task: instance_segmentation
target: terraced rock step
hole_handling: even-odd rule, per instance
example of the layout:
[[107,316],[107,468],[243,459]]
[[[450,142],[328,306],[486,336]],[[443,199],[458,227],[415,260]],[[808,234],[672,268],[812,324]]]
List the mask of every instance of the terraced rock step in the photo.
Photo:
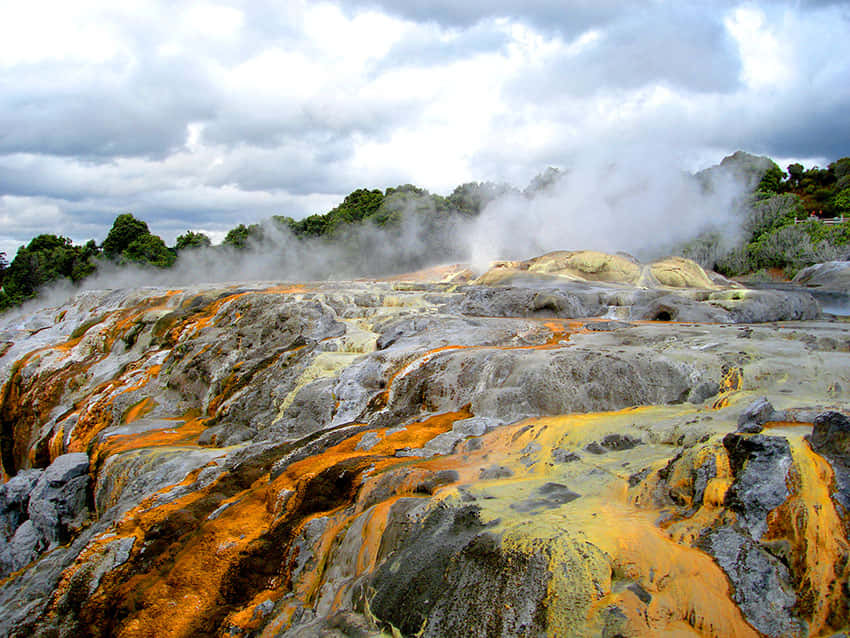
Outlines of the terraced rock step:
[[578,635],[816,636],[849,630],[848,561],[850,331],[847,323],[822,315],[806,291],[747,291],[675,258],[651,265],[584,251],[500,264],[476,279],[463,268],[430,271],[451,281],[398,280],[89,292],[63,306],[3,319],[0,520],[0,635],[185,636]]

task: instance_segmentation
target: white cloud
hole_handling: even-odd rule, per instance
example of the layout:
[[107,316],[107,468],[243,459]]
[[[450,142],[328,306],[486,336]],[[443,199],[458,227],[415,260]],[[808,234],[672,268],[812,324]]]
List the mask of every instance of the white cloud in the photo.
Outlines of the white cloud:
[[358,186],[384,188],[408,181],[442,193],[467,180],[506,180],[521,185],[547,165],[581,164],[581,156],[602,149],[615,158],[620,147],[659,141],[687,169],[706,165],[739,147],[784,158],[832,159],[850,153],[850,51],[847,10],[838,3],[735,2],[707,3],[513,1],[402,3],[393,0],[322,2],[217,1],[181,4],[136,0],[116,5],[94,0],[5,4],[0,7],[0,193],[6,213],[0,217],[0,241],[26,241],[39,231],[102,240],[116,214],[132,210],[168,241],[188,228],[203,228],[214,234],[276,212],[297,217],[327,210]]
[[740,7],[735,10],[724,21],[727,28],[738,44],[742,61],[742,78],[750,89],[762,89],[776,87],[795,79],[793,75],[795,70],[786,58],[788,52],[767,23],[764,12],[754,7]]

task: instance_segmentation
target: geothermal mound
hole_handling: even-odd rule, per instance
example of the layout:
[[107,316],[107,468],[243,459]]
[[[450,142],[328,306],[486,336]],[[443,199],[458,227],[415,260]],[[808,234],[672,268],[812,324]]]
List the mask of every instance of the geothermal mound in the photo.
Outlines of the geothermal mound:
[[0,494],[0,635],[101,636],[617,636],[815,636],[848,630],[848,538],[850,498],[850,333],[846,322],[824,317],[807,291],[746,290],[677,257],[643,266],[627,256],[585,252],[557,252],[523,262],[503,262],[479,276],[459,266],[388,280],[304,284],[276,283],[86,292],[61,306],[0,318],[2,393],[0,409],[3,479]]

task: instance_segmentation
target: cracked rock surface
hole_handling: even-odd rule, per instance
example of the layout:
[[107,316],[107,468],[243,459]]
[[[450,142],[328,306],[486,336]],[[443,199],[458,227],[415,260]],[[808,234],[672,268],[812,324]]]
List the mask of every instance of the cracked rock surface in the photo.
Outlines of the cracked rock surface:
[[678,257],[645,266],[623,256],[566,250],[523,262],[501,262],[477,279],[274,283],[85,292],[63,305],[0,318],[2,397],[0,404],[0,636],[654,636],[821,636],[850,631],[850,399],[850,323],[826,316],[806,290],[749,290],[714,277]]

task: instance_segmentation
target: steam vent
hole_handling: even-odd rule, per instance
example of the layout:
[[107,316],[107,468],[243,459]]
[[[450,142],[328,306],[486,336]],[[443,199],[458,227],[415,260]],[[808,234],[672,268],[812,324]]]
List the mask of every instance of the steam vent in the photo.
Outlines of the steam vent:
[[491,636],[831,636],[850,631],[850,401],[850,323],[822,311],[805,289],[750,290],[678,258],[642,265],[628,256],[583,252],[557,252],[523,262],[499,262],[483,275],[455,266],[385,280],[82,292],[63,306],[0,317],[2,484],[0,488],[0,636],[244,637]]

